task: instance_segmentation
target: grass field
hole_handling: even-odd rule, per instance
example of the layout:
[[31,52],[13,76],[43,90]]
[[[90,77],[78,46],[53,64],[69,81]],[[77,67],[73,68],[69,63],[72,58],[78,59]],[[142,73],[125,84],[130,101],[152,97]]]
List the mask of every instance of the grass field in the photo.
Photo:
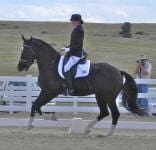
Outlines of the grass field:
[[[121,24],[88,24],[88,23],[84,25],[85,32],[86,32],[85,36],[84,47],[87,51],[92,62],[106,62],[111,64],[117,67],[121,70],[124,70],[132,74],[133,69],[137,58],[140,54],[145,54],[149,57],[152,64],[153,65],[152,78],[156,78],[156,24],[133,24],[132,28],[133,38],[123,38],[118,35],[120,28]],[[56,48],[60,48],[64,45],[68,45],[69,43],[71,29],[71,25],[69,23],[47,22],[7,22],[1,21],[0,24],[0,75],[15,75],[19,76],[28,74],[37,75],[37,69],[35,65],[28,71],[30,72],[19,73],[16,68],[20,54],[20,50],[22,45],[21,34],[23,34],[27,37],[33,36],[33,37],[42,39],[46,41]],[[134,33],[141,31],[145,33],[144,35],[137,35]]]

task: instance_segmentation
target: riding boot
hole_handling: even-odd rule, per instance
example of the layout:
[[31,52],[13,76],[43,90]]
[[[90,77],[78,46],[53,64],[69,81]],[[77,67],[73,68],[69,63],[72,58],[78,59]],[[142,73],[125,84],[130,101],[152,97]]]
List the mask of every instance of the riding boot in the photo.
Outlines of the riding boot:
[[69,95],[73,95],[74,93],[73,87],[72,80],[71,72],[69,71],[68,70],[65,74],[66,79],[69,92]]

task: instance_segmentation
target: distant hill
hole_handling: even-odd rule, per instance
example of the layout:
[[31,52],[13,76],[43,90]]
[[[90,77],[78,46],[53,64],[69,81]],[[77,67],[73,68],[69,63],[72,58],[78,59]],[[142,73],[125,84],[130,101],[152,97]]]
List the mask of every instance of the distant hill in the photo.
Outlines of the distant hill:
[[[121,30],[121,24],[105,24],[87,23],[84,24],[85,36],[84,47],[87,51],[92,62],[106,62],[111,64],[117,67],[121,70],[124,70],[132,74],[133,67],[134,68],[137,57],[141,54],[145,54],[149,57],[151,62],[153,66],[152,77],[156,79],[156,24],[132,24],[132,38],[121,38],[118,34]],[[35,65],[31,68],[29,72],[19,73],[16,68],[17,63],[20,56],[20,50],[22,45],[21,34],[24,34],[28,39],[32,35],[33,37],[42,39],[46,41],[56,48],[60,48],[64,45],[68,45],[69,43],[71,30],[72,30],[70,23],[56,22],[18,22],[0,21],[0,75],[22,75],[31,74],[36,76],[38,71]]]

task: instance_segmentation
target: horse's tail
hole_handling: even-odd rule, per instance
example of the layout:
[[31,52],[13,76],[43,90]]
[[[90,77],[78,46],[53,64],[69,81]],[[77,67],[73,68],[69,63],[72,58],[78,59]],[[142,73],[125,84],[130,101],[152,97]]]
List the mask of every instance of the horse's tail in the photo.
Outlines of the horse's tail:
[[133,113],[138,115],[143,116],[145,115],[145,112],[141,109],[138,107],[137,99],[138,91],[136,83],[132,76],[127,73],[123,71],[121,71],[122,76],[126,77],[125,78],[125,82],[123,86],[122,93],[122,102],[125,108],[129,111]]

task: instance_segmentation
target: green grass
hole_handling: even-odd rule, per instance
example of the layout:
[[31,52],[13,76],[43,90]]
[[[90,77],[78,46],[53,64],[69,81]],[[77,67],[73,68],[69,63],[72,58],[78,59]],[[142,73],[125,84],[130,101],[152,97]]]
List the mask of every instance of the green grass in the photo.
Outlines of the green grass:
[[[133,38],[123,38],[118,35],[120,28],[121,24],[88,24],[88,23],[84,25],[85,35],[84,47],[87,51],[92,62],[106,62],[111,64],[117,67],[121,70],[125,70],[131,74],[136,62],[137,57],[141,54],[145,54],[149,57],[151,62],[153,66],[152,74],[152,78],[156,78],[156,33],[156,24],[133,24],[132,29]],[[7,22],[1,21],[0,24],[0,75],[15,75],[19,76],[22,75],[31,74],[37,76],[38,71],[35,65],[27,72],[19,73],[16,68],[20,55],[20,51],[22,44],[21,34],[23,34],[27,37],[33,36],[33,37],[42,39],[46,41],[52,45],[56,48],[60,48],[64,45],[69,45],[70,35],[72,28],[69,23],[49,22]],[[139,31],[145,32],[145,35],[136,35],[135,33]]]

